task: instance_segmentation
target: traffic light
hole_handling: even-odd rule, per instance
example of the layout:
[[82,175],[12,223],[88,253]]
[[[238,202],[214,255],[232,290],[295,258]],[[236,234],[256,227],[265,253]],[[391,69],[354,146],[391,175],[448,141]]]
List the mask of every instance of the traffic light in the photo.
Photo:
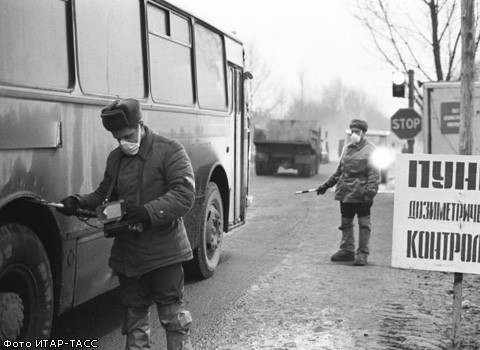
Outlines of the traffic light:
[[392,96],[395,97],[399,97],[404,98],[405,96],[405,87],[406,83],[405,76],[403,73],[397,71],[393,73],[392,80]]

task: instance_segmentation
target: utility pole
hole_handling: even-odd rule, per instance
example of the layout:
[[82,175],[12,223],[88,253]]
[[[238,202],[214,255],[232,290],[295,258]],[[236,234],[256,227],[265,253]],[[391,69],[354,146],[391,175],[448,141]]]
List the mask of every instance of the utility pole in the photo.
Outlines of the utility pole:
[[[475,79],[474,73],[475,55],[475,43],[474,0],[461,0],[461,33],[462,43],[461,66],[461,92],[459,149],[461,155],[472,155],[472,124],[474,124],[474,101],[473,97],[475,89],[474,83]],[[452,341],[452,345],[453,349],[459,349],[460,345],[459,337],[460,333],[462,302],[463,273],[455,273],[454,280],[453,314]]]
[[475,47],[474,0],[461,0],[461,33],[462,43],[461,66],[461,89],[460,118],[460,131],[459,146],[460,154],[465,155],[471,155],[473,142],[472,135],[472,130],[474,114],[474,92],[475,88],[474,84],[475,78],[474,74],[475,64]]

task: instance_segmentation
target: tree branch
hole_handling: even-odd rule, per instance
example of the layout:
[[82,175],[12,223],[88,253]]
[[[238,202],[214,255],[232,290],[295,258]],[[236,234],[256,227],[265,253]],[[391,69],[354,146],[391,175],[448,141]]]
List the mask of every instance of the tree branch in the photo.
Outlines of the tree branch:
[[388,12],[386,9],[382,0],[378,0],[378,3],[383,14],[383,17],[386,24],[388,28],[390,40],[393,47],[399,59],[404,70],[405,71],[409,70],[408,69],[397,43],[392,29],[393,27],[389,19]]
[[[451,0],[445,0],[440,4],[437,3],[438,10],[440,13],[443,9],[443,8],[446,4],[451,2]],[[454,5],[455,7],[455,3],[454,1]]]
[[404,42],[405,46],[406,46],[415,62],[416,68],[418,68],[423,75],[429,80],[432,80],[428,73],[423,69],[415,54],[413,50],[409,44],[405,39]]
[[456,53],[457,48],[461,37],[461,32],[459,31],[455,41],[455,43],[453,47],[453,51],[450,52],[449,57],[448,69],[447,72],[446,81],[450,81],[451,80],[452,70]]
[[438,82],[443,80],[443,75],[441,59],[440,44],[438,37],[438,9],[437,5],[434,0],[430,0],[428,4],[432,26],[432,39],[433,55],[435,66],[437,78]]
[[[447,20],[444,27],[439,36],[439,41],[442,41],[442,39],[447,29],[450,26],[451,20],[455,11],[456,5],[456,4],[454,1],[453,4],[448,15],[447,16]],[[440,12],[440,9],[439,10]]]
[[428,73],[424,70],[419,61],[415,52],[411,46],[408,41],[398,29],[398,26],[395,26],[393,30],[402,42],[407,49],[415,63],[416,68],[420,70],[420,71],[428,80],[432,80]]
[[479,31],[475,44],[475,51],[477,51],[480,39],[480,31]]
[[430,45],[431,45],[431,42],[426,35],[423,34],[423,30],[420,29],[417,24],[417,21],[414,21],[410,15],[410,13],[407,13],[407,16],[410,22],[410,24],[414,26],[416,30],[416,34],[420,36],[424,41]]
[[[441,81],[445,79],[451,80],[458,64],[458,49],[460,45],[458,35],[458,24],[456,19],[458,11],[458,0],[419,0],[417,7],[426,13],[428,21],[424,25],[422,21],[414,20],[415,16],[410,9],[403,8],[399,2],[384,0],[357,0],[357,9],[355,17],[368,31],[372,38],[373,44],[379,56],[388,64],[396,69],[407,70],[412,67],[418,71],[425,79]],[[480,30],[475,35],[475,46],[480,49]],[[432,59],[426,56],[429,51]]]
[[398,69],[398,68],[395,63],[391,60],[387,54],[383,49],[378,41],[373,28],[369,22],[367,21],[364,22],[364,23],[369,30],[375,45],[377,49],[381,54],[387,63],[389,64],[396,69]]

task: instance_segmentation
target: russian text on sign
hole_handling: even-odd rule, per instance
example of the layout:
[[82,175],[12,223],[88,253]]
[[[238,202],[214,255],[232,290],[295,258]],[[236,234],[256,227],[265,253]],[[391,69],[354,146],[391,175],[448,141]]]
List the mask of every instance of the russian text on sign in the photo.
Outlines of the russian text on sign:
[[403,268],[480,274],[480,203],[478,199],[480,188],[480,156],[408,154],[402,154],[397,156],[395,175],[394,222],[392,244],[392,266]]

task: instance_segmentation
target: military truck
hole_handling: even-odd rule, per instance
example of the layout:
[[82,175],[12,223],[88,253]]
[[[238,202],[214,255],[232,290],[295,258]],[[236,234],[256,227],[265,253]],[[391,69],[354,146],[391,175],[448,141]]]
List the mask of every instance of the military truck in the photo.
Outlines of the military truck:
[[257,175],[270,175],[276,173],[280,167],[287,169],[294,169],[298,170],[298,175],[302,177],[309,177],[318,173],[319,166],[322,161],[322,152],[325,139],[321,139],[321,128],[318,120],[307,120],[280,119],[269,121],[264,129],[256,127],[253,141],[256,148],[255,152],[255,167]]

